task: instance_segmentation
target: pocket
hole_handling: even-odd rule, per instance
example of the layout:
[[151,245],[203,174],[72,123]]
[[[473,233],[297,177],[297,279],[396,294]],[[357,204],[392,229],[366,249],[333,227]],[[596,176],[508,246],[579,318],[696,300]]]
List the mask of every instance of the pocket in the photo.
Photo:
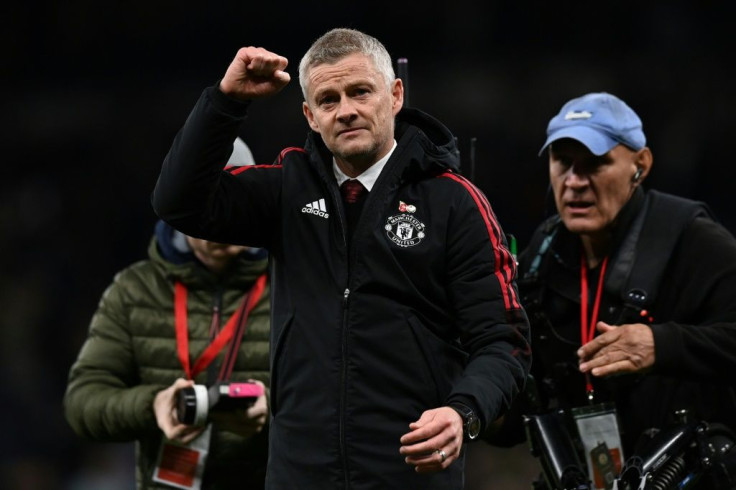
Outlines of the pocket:
[[279,360],[288,355],[287,348],[287,343],[294,316],[293,310],[282,324],[281,328],[278,329],[278,335],[272,348],[271,367],[271,375],[270,388],[271,398],[270,403],[271,411],[271,415],[275,417],[278,410],[278,394]]
[[426,368],[433,382],[436,392],[436,403],[439,407],[445,402],[455,382],[462,374],[468,359],[468,354],[459,347],[440,337],[424,324],[416,316],[410,316],[407,320],[411,330],[422,354]]

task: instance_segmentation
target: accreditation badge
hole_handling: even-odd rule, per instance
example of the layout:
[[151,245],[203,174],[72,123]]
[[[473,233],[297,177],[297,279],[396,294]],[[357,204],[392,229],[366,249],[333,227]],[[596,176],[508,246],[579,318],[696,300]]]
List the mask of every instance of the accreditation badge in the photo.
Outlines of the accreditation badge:
[[576,424],[583,447],[589,475],[596,490],[612,490],[616,478],[621,470],[624,458],[616,410],[612,402],[584,407],[572,408],[571,413]]
[[211,424],[208,424],[205,430],[196,438],[186,445],[164,438],[160,447],[156,465],[153,475],[153,481],[176,488],[190,490],[199,490],[201,487],[203,474],[210,443],[211,433]]

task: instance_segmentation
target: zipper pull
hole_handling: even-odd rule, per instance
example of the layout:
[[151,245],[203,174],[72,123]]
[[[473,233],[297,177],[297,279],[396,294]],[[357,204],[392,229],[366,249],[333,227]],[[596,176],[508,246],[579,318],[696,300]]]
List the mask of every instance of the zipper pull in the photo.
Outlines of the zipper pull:
[[346,288],[344,292],[343,302],[344,306],[347,306],[350,293],[350,292],[349,288]]
[[220,316],[220,311],[222,296],[219,290],[218,290],[213,297],[212,312],[212,317],[210,329],[210,338],[214,339],[219,332],[221,323]]

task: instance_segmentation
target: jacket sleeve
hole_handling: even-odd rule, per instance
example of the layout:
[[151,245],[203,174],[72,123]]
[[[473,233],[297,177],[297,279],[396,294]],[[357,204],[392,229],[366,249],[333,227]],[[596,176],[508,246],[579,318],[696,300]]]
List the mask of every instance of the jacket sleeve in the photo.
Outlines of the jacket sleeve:
[[455,211],[448,229],[447,257],[449,276],[448,290],[460,333],[460,342],[470,357],[460,381],[456,383],[448,399],[448,403],[458,401],[475,408],[486,427],[506,411],[523,387],[530,368],[529,322],[520,302],[516,285],[516,263],[508,248],[504,234],[486,198],[481,191],[464,179],[458,178],[463,189],[455,201]]
[[279,165],[256,165],[226,171],[224,167],[233,149],[233,142],[246,115],[248,104],[231,99],[214,86],[205,90],[177,135],[163,163],[151,200],[155,213],[172,226],[185,234],[218,242],[270,248],[271,231],[278,229],[278,208],[281,174]]
[[155,394],[166,387],[162,385],[138,385],[136,364],[133,355],[125,303],[125,292],[119,274],[104,294],[90,324],[88,335],[70,371],[63,402],[66,419],[77,434],[83,437],[99,441],[123,441],[136,439],[148,431],[158,431],[152,407]]
[[721,225],[706,219],[696,219],[684,233],[668,269],[665,274],[672,298],[666,302],[673,310],[662,314],[677,321],[657,322],[656,314],[652,325],[655,347],[655,372],[684,378],[733,383],[733,371],[736,367],[736,239]]

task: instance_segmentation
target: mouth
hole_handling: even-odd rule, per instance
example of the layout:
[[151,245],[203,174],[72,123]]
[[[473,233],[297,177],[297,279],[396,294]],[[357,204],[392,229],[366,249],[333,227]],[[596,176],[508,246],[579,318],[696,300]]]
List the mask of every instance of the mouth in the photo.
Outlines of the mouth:
[[355,127],[353,128],[349,128],[342,130],[338,132],[338,136],[354,134],[355,133],[362,129],[362,128]]
[[594,204],[588,201],[569,201],[565,203],[565,207],[573,212],[584,212],[591,208]]

